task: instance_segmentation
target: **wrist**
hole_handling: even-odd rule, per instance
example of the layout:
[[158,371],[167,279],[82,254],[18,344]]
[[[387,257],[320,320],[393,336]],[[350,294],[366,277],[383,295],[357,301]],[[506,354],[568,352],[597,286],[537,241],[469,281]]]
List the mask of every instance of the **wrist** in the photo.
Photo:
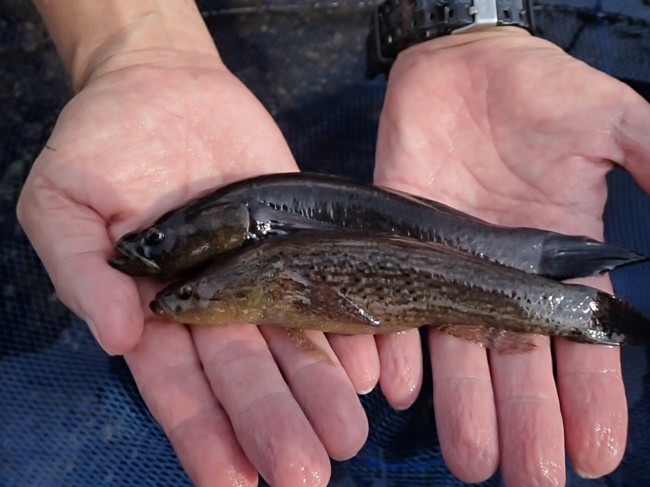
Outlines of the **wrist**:
[[374,10],[366,43],[366,75],[372,79],[379,74],[388,74],[398,54],[412,46],[436,39],[463,34],[490,31],[495,27],[518,27],[534,33],[534,19],[532,13],[531,0],[476,0],[468,2],[464,0],[406,0],[402,1],[384,0]]
[[485,40],[496,39],[510,39],[517,43],[517,39],[525,41],[534,37],[528,31],[522,28],[513,26],[496,26],[471,32],[447,35],[421,43],[410,47],[425,46],[429,49],[441,49],[463,45]]
[[83,0],[73,0],[69,2],[50,2],[46,0],[35,0],[36,5],[44,20],[71,78],[74,89],[78,91],[91,79],[113,71],[148,62],[172,54],[177,58],[186,53],[190,58],[200,55],[218,62],[219,57],[211,37],[194,2],[150,0],[134,2],[130,0],[114,0],[103,2],[87,2]]
[[400,53],[391,72],[391,76],[396,67],[401,71],[411,69],[416,64],[424,63],[428,70],[433,68],[430,60],[434,55],[436,59],[435,69],[440,70],[452,62],[463,61],[477,68],[481,66],[493,56],[504,56],[520,49],[529,49],[533,46],[540,46],[540,43],[548,44],[547,42],[533,36],[525,30],[517,27],[503,27],[499,26],[479,31],[468,33],[449,35],[434,39],[411,46]]

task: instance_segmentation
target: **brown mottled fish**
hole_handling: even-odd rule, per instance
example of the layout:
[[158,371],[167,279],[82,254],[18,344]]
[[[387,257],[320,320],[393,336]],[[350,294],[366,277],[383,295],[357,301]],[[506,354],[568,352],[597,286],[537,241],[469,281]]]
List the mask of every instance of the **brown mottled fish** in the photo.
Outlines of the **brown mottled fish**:
[[272,238],[222,259],[196,276],[172,285],[161,291],[151,305],[152,311],[165,318],[191,324],[216,325],[239,323],[269,324],[347,334],[375,334],[392,332],[428,325],[448,333],[501,350],[522,350],[532,347],[531,334],[559,336],[582,342],[611,345],[646,343],[650,342],[650,322],[627,303],[602,291],[582,285],[566,284],[492,263],[439,244],[383,234],[364,234],[357,232],[334,231],[300,233]]

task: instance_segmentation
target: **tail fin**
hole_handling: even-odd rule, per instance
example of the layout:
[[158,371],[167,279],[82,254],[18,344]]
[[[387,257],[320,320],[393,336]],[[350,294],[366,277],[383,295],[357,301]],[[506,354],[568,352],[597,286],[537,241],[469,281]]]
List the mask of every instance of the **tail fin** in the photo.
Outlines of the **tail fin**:
[[635,253],[626,249],[585,237],[555,234],[544,240],[539,272],[540,274],[553,279],[560,280],[579,277],[585,277],[607,271],[623,265],[649,260],[650,258]]
[[650,345],[650,320],[629,303],[604,292],[598,291],[595,302],[596,306],[587,335],[590,342],[611,345]]

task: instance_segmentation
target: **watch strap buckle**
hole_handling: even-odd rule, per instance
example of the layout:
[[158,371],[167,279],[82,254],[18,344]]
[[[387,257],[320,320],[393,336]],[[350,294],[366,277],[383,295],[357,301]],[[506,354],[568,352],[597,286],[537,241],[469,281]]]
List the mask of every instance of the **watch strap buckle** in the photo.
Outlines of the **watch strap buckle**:
[[370,29],[366,41],[366,78],[372,79],[381,74],[387,75],[395,59],[383,57],[381,39],[380,13],[379,8],[375,8],[370,23]]
[[464,33],[496,26],[498,22],[497,0],[473,0],[472,4],[468,7],[469,14],[473,17],[473,22],[470,24],[451,31],[452,34]]

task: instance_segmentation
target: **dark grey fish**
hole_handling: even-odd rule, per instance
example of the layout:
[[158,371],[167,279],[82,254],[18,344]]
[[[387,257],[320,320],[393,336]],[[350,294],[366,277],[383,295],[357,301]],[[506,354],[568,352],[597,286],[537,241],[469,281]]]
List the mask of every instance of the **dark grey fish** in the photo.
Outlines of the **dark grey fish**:
[[650,338],[650,322],[628,304],[604,292],[582,285],[566,284],[499,265],[438,244],[382,234],[370,235],[337,231],[333,232],[306,232],[273,238],[223,259],[194,277],[172,285],[161,291],[150,305],[154,312],[169,319],[190,324],[218,325],[244,323],[281,325],[286,327],[349,334],[381,334],[429,325],[451,334],[503,350],[522,350],[531,346],[530,334],[561,336],[576,341],[610,345],[648,343]]
[[596,274],[621,265],[647,259],[628,250],[581,236],[570,236],[533,228],[511,228],[493,225],[434,201],[371,185],[358,184],[338,177],[305,173],[289,173],[254,177],[222,187],[165,214],[148,228],[124,235],[115,246],[116,257],[110,261],[113,266],[130,274],[172,277],[207,261],[228,250],[272,236],[304,230],[322,230],[340,228],[373,232],[383,232],[441,243],[510,267],[559,280]]

